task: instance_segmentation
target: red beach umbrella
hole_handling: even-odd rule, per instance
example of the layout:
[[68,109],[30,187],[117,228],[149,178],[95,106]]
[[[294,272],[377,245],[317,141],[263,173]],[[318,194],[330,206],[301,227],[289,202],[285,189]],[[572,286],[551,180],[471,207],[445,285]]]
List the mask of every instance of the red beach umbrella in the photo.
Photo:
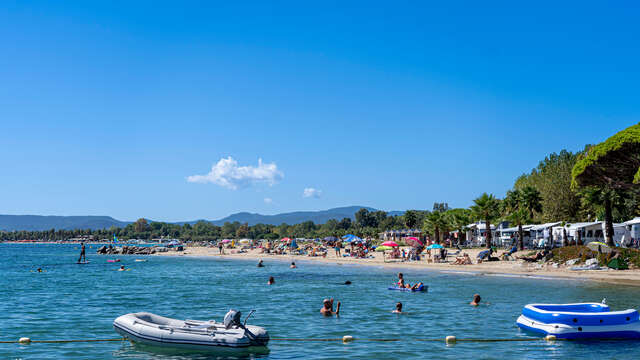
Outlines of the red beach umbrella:
[[405,243],[410,246],[417,247],[423,246],[423,244],[418,238],[414,237],[409,237],[405,239]]
[[380,245],[385,246],[394,247],[398,247],[399,245],[393,241],[388,241],[384,242]]

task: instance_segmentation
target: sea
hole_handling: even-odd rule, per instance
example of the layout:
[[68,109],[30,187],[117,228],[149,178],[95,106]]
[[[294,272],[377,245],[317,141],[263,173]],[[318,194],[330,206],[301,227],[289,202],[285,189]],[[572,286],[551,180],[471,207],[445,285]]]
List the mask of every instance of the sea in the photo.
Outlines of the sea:
[[[13,341],[25,336],[35,340],[71,340],[113,339],[119,337],[112,327],[113,319],[124,314],[143,311],[180,319],[222,320],[226,312],[233,308],[246,314],[256,310],[247,323],[265,327],[274,339],[334,339],[349,335],[357,339],[399,339],[399,341],[294,341],[272,340],[266,350],[236,353],[198,352],[142,346],[126,341],[18,344],[0,342],[0,359],[425,359],[640,359],[640,341],[558,341],[460,342],[448,346],[443,339],[447,336],[477,339],[523,339],[533,337],[519,330],[515,322],[525,304],[533,303],[607,302],[614,311],[640,307],[640,287],[608,284],[590,281],[492,275],[467,272],[442,272],[416,269],[406,270],[370,266],[325,264],[295,258],[298,268],[290,269],[288,256],[281,261],[265,259],[265,267],[257,268],[255,260],[234,260],[211,257],[161,256],[107,256],[94,254],[98,245],[87,246],[88,264],[76,264],[79,253],[79,245],[39,244],[0,244],[1,275],[0,280],[0,341]],[[387,290],[397,280],[397,271],[403,271],[407,282],[423,281],[429,288],[427,293],[407,293]],[[342,304],[340,317],[322,317],[319,312],[324,298],[334,298]],[[469,303],[476,292],[482,296],[481,306],[471,307]],[[406,314],[398,315],[391,312],[398,301],[403,303]],[[269,276],[275,277],[275,285],[266,285]],[[121,264],[131,271],[117,271]],[[421,341],[417,339],[442,339],[442,341]],[[120,263],[106,262],[118,258]]]

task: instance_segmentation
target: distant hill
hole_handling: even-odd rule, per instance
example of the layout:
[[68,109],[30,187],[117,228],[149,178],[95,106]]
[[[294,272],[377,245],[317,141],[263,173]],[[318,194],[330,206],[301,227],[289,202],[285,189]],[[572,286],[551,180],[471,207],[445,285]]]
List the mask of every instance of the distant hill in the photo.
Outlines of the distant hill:
[[[123,227],[132,222],[120,221],[108,216],[51,216],[29,215],[0,215],[0,231],[17,231],[21,230],[32,231],[40,231],[54,229],[72,230],[77,229],[90,229],[94,230],[108,228],[112,226]],[[363,206],[347,206],[318,211],[301,211],[269,215],[245,212],[236,213],[221,219],[210,221],[212,224],[220,226],[227,222],[238,222],[254,225],[259,223],[277,225],[284,223],[291,225],[307,221],[312,221],[317,224],[322,224],[331,219],[340,220],[344,218],[356,219],[354,215],[359,209],[364,208],[370,211],[378,211],[374,208]],[[387,214],[394,216],[401,215],[405,212],[397,211],[392,211]],[[198,221],[177,222],[178,225],[186,223],[193,224]]]
[[112,226],[121,227],[126,226],[129,222],[120,221],[108,216],[51,216],[29,215],[0,215],[0,230],[9,231],[21,230],[32,231],[40,231],[54,229],[72,230],[73,229],[99,229],[108,228]]
[[317,224],[321,224],[331,219],[340,220],[344,218],[348,218],[355,219],[354,215],[359,209],[364,208],[370,211],[377,211],[376,209],[364,206],[351,206],[347,207],[341,207],[318,211],[301,211],[277,214],[275,215],[263,215],[254,213],[242,212],[234,214],[219,220],[211,221],[212,223],[219,226],[227,222],[232,222],[237,221],[241,223],[247,223],[251,226],[259,223],[277,225],[284,223],[291,224],[295,224],[307,221],[312,221]]

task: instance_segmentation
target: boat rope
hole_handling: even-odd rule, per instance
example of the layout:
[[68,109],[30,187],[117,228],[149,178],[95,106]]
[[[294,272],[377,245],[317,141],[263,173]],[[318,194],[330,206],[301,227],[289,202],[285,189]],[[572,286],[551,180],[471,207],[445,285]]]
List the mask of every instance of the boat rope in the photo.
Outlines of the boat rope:
[[342,338],[271,338],[270,341],[297,341],[302,342],[306,341],[315,342],[330,342],[334,341],[347,342],[356,341],[379,342],[412,342],[410,341],[419,342],[469,342],[515,342],[538,341],[561,340],[567,340],[565,339],[548,338],[543,337],[539,338],[502,338],[490,339],[460,338],[451,337],[443,338],[387,338],[389,339],[381,338],[366,338],[344,337]]
[[[448,336],[444,338],[357,338],[350,336],[345,336],[341,338],[271,338],[270,341],[297,342],[343,342],[345,343],[355,341],[378,342],[444,342],[450,344],[458,342],[515,342],[538,341],[544,341],[565,340],[567,339],[545,338],[504,338],[488,339],[462,338],[458,339],[453,336]],[[98,342],[108,342],[125,341],[125,338],[97,339],[74,339],[52,340],[32,340],[29,338],[21,338],[18,340],[4,341],[0,341],[1,344],[18,343],[24,344],[37,343],[75,343]]]
[[6,341],[0,341],[0,343],[20,343],[24,344],[35,343],[71,343],[92,342],[107,342],[122,341],[126,340],[125,338],[105,339],[81,339],[59,340],[32,340],[28,338],[22,338],[18,340]]

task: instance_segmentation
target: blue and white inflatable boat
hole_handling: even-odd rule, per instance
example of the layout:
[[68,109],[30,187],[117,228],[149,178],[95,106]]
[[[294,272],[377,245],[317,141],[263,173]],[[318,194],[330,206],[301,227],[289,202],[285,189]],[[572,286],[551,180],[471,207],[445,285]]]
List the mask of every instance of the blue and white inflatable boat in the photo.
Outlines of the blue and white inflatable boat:
[[610,311],[609,305],[597,303],[575,303],[573,304],[529,304],[524,307],[521,315],[517,320],[517,324],[522,330],[545,335],[553,335],[557,338],[572,339],[640,339],[640,323],[638,311],[633,309],[621,311]]

